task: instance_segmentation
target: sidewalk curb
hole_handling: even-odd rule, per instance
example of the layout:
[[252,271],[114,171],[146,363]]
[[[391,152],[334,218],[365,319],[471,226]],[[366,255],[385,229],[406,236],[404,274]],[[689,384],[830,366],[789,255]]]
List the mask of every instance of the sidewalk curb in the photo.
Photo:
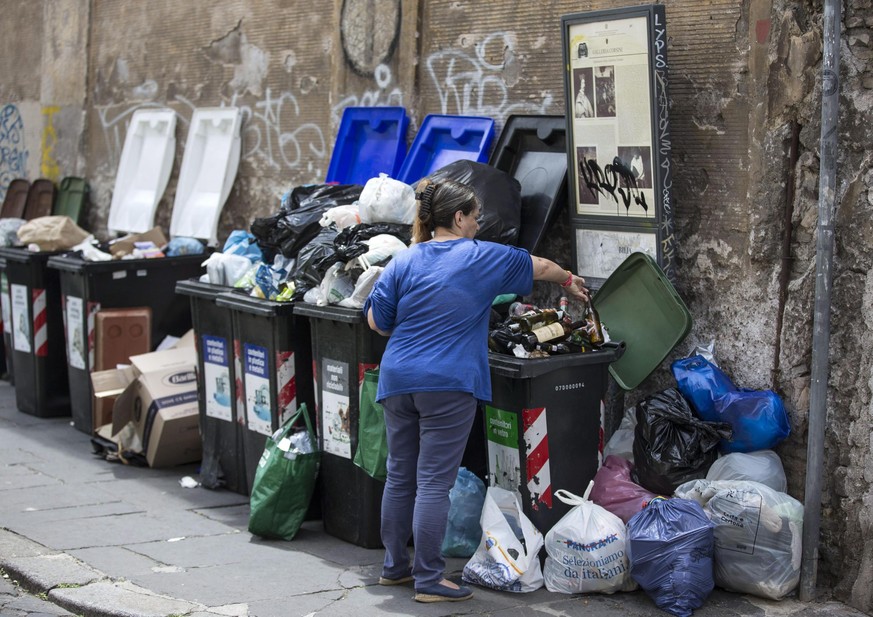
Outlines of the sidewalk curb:
[[129,582],[113,580],[110,576],[61,551],[56,551],[0,527],[0,567],[25,590],[33,594],[45,594],[48,600],[73,613],[87,617],[163,617],[167,615],[184,615],[242,617],[248,615],[247,605],[237,605],[210,608],[205,605],[158,594]]

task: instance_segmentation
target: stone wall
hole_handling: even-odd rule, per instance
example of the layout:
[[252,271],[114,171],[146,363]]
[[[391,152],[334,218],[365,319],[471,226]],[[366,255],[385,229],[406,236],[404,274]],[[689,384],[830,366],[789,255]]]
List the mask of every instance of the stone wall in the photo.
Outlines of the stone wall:
[[[329,2],[217,0],[211,3],[117,0],[9,0],[0,23],[0,153],[0,196],[13,177],[85,175],[93,186],[94,203],[87,224],[104,236],[115,173],[129,117],[138,108],[168,106],[179,114],[176,174],[193,108],[234,105],[244,110],[243,153],[237,180],[220,221],[220,237],[275,209],[282,192],[298,184],[323,181],[342,109],[351,105],[402,105],[411,116],[410,137],[428,112],[494,117],[500,130],[510,113],[564,114],[560,15],[623,5],[618,1],[478,2],[471,0],[335,0]],[[781,449],[793,496],[803,499],[815,264],[820,115],[821,3],[808,0],[672,0],[667,3],[676,231],[679,245],[677,288],[690,307],[696,325],[675,355],[684,355],[696,344],[714,341],[718,362],[740,387],[777,389],[791,411],[793,434]],[[873,20],[870,0],[846,0],[843,20],[835,259],[820,583],[861,610],[873,610],[873,546],[870,509],[873,469],[870,407],[873,325],[871,125],[873,104],[870,36]],[[564,216],[552,231],[543,253],[569,266],[570,229]],[[671,383],[666,364],[634,392],[618,398],[625,405]],[[174,174],[158,212],[158,222],[167,228],[176,179]],[[552,298],[555,290],[540,286],[537,297]]]

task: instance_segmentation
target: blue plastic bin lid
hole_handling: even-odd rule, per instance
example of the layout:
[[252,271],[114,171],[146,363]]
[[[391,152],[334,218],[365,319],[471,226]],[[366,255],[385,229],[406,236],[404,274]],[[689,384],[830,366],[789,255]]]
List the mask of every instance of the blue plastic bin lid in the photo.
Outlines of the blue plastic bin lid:
[[534,254],[546,232],[566,203],[567,186],[566,125],[565,116],[529,115],[513,115],[508,118],[491,158],[490,165],[508,173],[520,182],[521,190],[521,226],[517,245]]
[[428,115],[424,120],[408,153],[397,178],[404,183],[413,184],[433,172],[457,160],[469,160],[485,163],[488,159],[489,148],[494,135],[494,122],[491,118],[464,116]]
[[409,120],[403,107],[348,107],[344,110],[326,178],[326,182],[336,182],[342,184],[364,184],[370,179],[384,173],[395,179],[406,155],[406,136]]

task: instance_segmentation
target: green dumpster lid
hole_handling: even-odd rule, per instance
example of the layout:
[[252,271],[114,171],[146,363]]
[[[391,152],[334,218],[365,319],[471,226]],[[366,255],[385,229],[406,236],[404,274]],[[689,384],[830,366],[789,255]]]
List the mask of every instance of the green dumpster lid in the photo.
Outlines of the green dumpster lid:
[[623,389],[630,390],[639,385],[687,335],[692,325],[692,318],[683,301],[657,264],[649,255],[637,252],[629,256],[610,276],[594,296],[593,300],[603,323],[608,329],[610,338],[626,342],[626,349],[622,357],[610,365],[609,371]]

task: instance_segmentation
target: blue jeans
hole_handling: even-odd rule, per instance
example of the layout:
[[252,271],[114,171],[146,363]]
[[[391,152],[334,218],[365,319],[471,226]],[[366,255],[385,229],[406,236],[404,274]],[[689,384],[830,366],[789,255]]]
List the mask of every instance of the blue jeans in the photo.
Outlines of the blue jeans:
[[407,547],[411,537],[415,543],[414,561],[411,568],[416,588],[426,587],[440,582],[444,578],[445,562],[440,552],[445,533],[450,502],[449,491],[453,487],[475,415],[477,401],[472,394],[461,392],[421,392],[387,397],[383,402],[388,445],[387,478],[382,501],[381,518],[381,538],[386,550],[382,575],[389,578],[401,578],[410,572],[410,560]]

